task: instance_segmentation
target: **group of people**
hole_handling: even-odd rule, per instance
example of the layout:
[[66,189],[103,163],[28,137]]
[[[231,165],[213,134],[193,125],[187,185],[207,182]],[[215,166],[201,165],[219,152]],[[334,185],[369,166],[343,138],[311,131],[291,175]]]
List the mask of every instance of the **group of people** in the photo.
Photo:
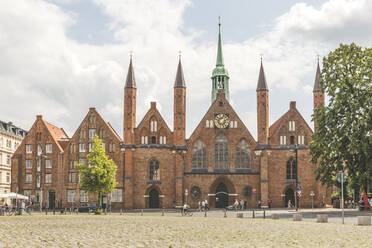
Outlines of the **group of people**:
[[[269,209],[271,208],[272,200],[270,199],[267,200],[267,205]],[[257,208],[261,208],[262,207],[262,203],[259,199],[257,203]]]
[[203,200],[198,202],[198,207],[199,211],[204,211],[209,210],[209,206],[208,201],[207,199]]
[[247,202],[248,201],[235,199],[235,201],[233,205],[234,209],[237,210],[243,210],[247,209]]

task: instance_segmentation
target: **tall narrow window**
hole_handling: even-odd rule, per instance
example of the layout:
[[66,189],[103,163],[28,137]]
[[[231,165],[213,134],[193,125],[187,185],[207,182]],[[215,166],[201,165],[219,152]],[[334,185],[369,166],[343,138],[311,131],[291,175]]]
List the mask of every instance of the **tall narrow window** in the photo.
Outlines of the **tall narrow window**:
[[46,153],[52,153],[52,144],[46,144],[45,150],[46,148]]
[[290,144],[293,145],[294,143],[294,139],[295,141],[294,136],[290,136]]
[[280,145],[286,145],[286,136],[280,136]]
[[26,144],[25,146],[26,150],[26,154],[32,154],[32,145],[30,144]]
[[157,160],[152,160],[150,161],[149,174],[149,179],[152,180],[160,180],[159,163]]
[[217,136],[215,144],[215,168],[218,169],[228,169],[228,143],[226,138],[223,134],[219,134],[221,135]]
[[236,151],[236,168],[250,168],[250,152],[248,143],[243,139],[237,146]]
[[289,131],[295,131],[295,121],[289,121]]
[[299,135],[298,138],[298,144],[300,145],[304,145],[305,143],[304,135]]
[[95,134],[96,130],[94,129],[89,129],[89,139],[94,139],[95,138]]
[[45,168],[51,169],[52,167],[52,160],[48,159],[46,159],[45,162]]
[[39,157],[42,153],[42,148],[40,144],[38,144],[37,147],[37,154]]
[[195,168],[206,168],[206,147],[204,143],[202,141],[198,140],[199,141],[195,142],[193,149],[192,160],[192,167]]
[[287,161],[286,172],[286,179],[296,179],[297,177],[297,164],[294,158],[292,157]]
[[26,160],[26,169],[32,169],[32,160]]

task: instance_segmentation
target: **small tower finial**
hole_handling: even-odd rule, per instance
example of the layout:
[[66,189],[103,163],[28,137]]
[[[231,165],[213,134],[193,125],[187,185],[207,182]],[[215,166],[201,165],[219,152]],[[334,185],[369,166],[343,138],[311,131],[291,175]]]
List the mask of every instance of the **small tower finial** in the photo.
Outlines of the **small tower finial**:
[[181,59],[181,58],[182,53],[180,49],[178,53],[179,55],[179,59]]
[[130,59],[132,59],[133,55],[133,51],[131,50],[129,54],[130,55]]
[[317,62],[319,63],[320,56],[317,52],[316,57],[317,55]]
[[262,63],[263,57],[264,54],[263,53],[258,54],[260,55],[260,59]]

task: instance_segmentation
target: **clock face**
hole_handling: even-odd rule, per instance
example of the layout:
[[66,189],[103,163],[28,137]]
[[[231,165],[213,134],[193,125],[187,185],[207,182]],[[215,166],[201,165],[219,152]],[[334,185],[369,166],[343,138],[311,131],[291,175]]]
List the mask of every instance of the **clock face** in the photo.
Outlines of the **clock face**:
[[215,116],[214,123],[217,128],[228,128],[230,123],[230,120],[228,115],[224,114],[218,114],[216,115]]

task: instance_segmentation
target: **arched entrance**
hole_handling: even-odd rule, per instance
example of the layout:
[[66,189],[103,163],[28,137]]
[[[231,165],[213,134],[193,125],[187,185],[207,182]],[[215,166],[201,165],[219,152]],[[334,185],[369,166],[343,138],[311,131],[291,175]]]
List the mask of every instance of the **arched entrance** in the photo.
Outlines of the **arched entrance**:
[[50,190],[48,193],[48,206],[50,209],[54,209],[55,207],[55,192],[54,190]]
[[294,192],[292,188],[288,188],[285,192],[285,201],[284,203],[285,207],[288,207],[288,202],[290,201],[293,207],[295,205],[295,201]]
[[159,192],[155,189],[151,189],[149,193],[149,208],[158,208],[160,207],[159,198]]
[[229,193],[225,184],[223,183],[221,183],[217,186],[215,194],[216,200],[215,207],[218,208],[224,208],[228,206],[228,193]]

